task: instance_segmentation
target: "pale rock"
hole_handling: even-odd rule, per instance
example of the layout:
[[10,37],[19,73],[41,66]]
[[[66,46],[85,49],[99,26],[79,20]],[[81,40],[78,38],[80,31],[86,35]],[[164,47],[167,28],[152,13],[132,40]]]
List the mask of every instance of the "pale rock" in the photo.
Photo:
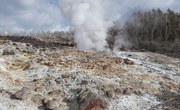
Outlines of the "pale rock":
[[56,106],[56,104],[54,100],[49,100],[46,105],[47,108],[50,109],[54,109]]

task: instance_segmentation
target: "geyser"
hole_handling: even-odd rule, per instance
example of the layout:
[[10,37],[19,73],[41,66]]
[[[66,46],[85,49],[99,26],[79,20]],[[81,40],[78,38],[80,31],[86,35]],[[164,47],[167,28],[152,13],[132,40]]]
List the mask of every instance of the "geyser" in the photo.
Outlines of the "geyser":
[[106,19],[106,15],[108,2],[107,0],[59,0],[59,6],[62,13],[69,21],[74,27],[75,29],[75,35],[74,37],[77,44],[77,48],[81,50],[89,51],[94,50],[100,51],[105,49],[105,46],[107,46],[106,38],[107,28],[112,24]]

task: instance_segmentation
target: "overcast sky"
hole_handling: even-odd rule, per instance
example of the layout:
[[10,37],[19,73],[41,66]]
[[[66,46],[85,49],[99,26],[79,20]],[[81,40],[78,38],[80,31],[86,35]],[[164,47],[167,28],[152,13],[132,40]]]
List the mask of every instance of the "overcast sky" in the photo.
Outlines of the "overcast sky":
[[[17,33],[25,31],[29,32],[30,31],[57,31],[68,30],[70,24],[63,16],[58,6],[58,0],[0,0],[0,32],[6,32],[4,31],[15,33]],[[104,7],[109,10],[110,10],[109,15],[106,19],[113,20],[119,20],[119,18],[121,22],[125,22],[126,19],[131,15],[133,11],[138,11],[139,9],[142,11],[148,11],[153,9],[151,8],[155,8],[155,9],[159,8],[163,11],[165,11],[169,8],[177,13],[180,9],[180,0],[108,0],[112,3],[108,5],[110,6]]]

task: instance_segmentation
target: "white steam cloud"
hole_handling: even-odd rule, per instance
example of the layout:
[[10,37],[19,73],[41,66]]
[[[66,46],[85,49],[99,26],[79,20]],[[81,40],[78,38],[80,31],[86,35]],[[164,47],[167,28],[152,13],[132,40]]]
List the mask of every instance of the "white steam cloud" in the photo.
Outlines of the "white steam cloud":
[[100,51],[105,49],[105,46],[107,46],[106,38],[107,30],[108,27],[111,26],[111,22],[108,21],[106,17],[107,14],[105,13],[109,10],[106,10],[108,5],[109,5],[108,0],[59,0],[59,6],[63,15],[68,19],[75,28],[75,35],[74,37],[77,44],[77,48],[81,50],[83,50],[90,51],[96,49],[94,50]]

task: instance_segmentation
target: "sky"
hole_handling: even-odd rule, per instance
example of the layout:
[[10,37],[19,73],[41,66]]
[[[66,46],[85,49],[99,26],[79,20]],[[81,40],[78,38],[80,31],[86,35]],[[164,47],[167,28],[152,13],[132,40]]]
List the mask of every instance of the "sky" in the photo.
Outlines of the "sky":
[[[49,31],[53,32],[54,31],[66,31],[72,26],[71,24],[62,14],[58,4],[58,0],[0,0],[0,33],[5,32],[16,33],[33,31],[37,32],[38,31]],[[133,11],[139,11],[137,10],[145,11],[149,11],[155,8],[155,9],[160,8],[160,9],[165,12],[168,8],[176,12],[180,11],[180,0],[108,0],[110,1],[108,5],[103,7],[105,11],[106,9],[106,19],[113,21],[118,20],[123,23],[124,22],[132,15]],[[83,0],[81,1],[85,1],[87,0]]]

